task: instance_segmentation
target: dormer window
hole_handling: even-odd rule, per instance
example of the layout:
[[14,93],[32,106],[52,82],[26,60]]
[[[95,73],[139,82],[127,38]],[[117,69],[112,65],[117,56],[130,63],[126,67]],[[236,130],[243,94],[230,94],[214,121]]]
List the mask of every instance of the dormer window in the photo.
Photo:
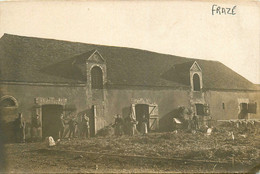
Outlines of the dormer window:
[[200,84],[200,78],[198,74],[197,73],[193,75],[193,90],[196,91],[200,91],[200,87],[201,89]]
[[107,77],[106,62],[105,60],[100,53],[96,50],[92,50],[83,54],[82,59],[84,58],[84,61],[81,62],[84,62],[85,60],[86,69],[86,73],[87,85],[88,89],[94,89],[92,90],[99,89],[104,89],[105,85],[107,81]]
[[101,68],[97,66],[94,66],[91,70],[91,85],[92,89],[102,89],[103,87],[103,73]]
[[196,61],[195,61],[190,68],[190,80],[191,90],[196,92],[197,91],[201,91],[202,87],[203,87],[202,80],[202,70]]

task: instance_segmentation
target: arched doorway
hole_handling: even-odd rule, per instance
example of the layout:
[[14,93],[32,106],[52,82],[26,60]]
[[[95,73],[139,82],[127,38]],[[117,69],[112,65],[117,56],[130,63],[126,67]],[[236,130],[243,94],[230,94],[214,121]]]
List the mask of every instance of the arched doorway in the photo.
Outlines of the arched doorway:
[[196,91],[200,91],[200,87],[201,89],[200,84],[200,78],[198,74],[194,74],[193,77],[193,90]]
[[13,142],[15,141],[14,126],[14,121],[18,116],[18,103],[16,99],[14,97],[10,96],[2,96],[0,100],[0,131],[4,132],[3,135],[1,135],[3,139],[2,140],[6,142]]

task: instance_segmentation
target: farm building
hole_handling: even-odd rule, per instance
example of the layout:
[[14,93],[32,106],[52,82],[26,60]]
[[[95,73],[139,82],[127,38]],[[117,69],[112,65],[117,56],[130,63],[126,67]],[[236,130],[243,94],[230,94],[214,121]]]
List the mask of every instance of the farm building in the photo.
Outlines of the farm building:
[[[4,34],[0,41],[0,95],[2,124],[7,125],[16,118],[18,112],[22,112],[27,123],[30,124],[33,115],[39,114],[42,122],[42,138],[50,134],[50,130],[54,130],[56,121],[61,113],[68,115],[72,113],[87,113],[90,118],[90,126],[92,135],[105,126],[113,122],[115,114],[120,114],[125,117],[132,113],[138,121],[145,114],[149,121],[149,131],[158,130],[169,131],[169,119],[181,105],[188,108],[202,120],[209,118],[216,120],[220,120],[244,118],[260,118],[259,108],[260,98],[260,88],[219,62],[168,55],[142,50],[135,49],[82,43]],[[26,136],[30,138],[30,131],[27,131]]]

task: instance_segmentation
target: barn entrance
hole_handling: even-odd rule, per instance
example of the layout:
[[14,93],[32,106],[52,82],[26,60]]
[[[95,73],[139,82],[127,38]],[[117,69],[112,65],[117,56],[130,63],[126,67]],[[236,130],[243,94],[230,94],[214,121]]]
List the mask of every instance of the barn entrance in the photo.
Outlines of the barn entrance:
[[0,137],[1,135],[0,141],[9,142],[15,142],[15,138],[14,125],[13,123],[18,116],[18,103],[16,99],[14,97],[10,96],[2,96],[0,100]]
[[[149,109],[149,105],[145,104],[139,104],[135,105],[136,120],[138,121],[137,128],[138,131],[141,131],[142,119],[145,114],[145,118],[146,117],[148,121],[147,125],[149,125]],[[149,130],[149,126],[148,127],[148,132]]]
[[59,128],[58,126],[60,117],[63,112],[63,106],[61,105],[56,105],[52,104],[54,105],[43,105],[42,108],[42,138],[44,138],[48,136],[52,136],[56,141],[59,137],[59,132],[58,134]]
[[238,116],[238,119],[247,119],[248,117],[248,104],[246,103],[240,103],[240,112]]

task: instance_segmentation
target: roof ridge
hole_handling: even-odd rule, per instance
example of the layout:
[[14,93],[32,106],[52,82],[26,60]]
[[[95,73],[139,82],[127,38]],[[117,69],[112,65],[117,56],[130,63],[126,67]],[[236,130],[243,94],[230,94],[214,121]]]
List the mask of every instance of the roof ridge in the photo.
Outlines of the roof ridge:
[[[10,36],[15,37],[25,38],[32,39],[39,39],[52,41],[63,42],[79,44],[84,44],[98,47],[102,47],[119,48],[126,49],[136,51],[141,51],[155,54],[167,56],[174,56],[185,59],[192,61],[194,60],[194,61],[198,60],[201,61],[205,61],[220,62],[215,60],[210,60],[198,58],[190,57],[190,58],[177,55],[166,53],[161,53],[149,50],[142,49],[130,47],[121,46],[107,45],[98,44],[90,43],[75,41],[66,40],[58,39],[46,38],[34,36],[25,36],[13,34],[5,33],[4,34],[0,39],[4,37],[4,36],[6,37]],[[97,48],[96,48],[92,50],[97,50]],[[90,51],[85,52],[86,53]],[[82,54],[84,54],[83,52]]]

